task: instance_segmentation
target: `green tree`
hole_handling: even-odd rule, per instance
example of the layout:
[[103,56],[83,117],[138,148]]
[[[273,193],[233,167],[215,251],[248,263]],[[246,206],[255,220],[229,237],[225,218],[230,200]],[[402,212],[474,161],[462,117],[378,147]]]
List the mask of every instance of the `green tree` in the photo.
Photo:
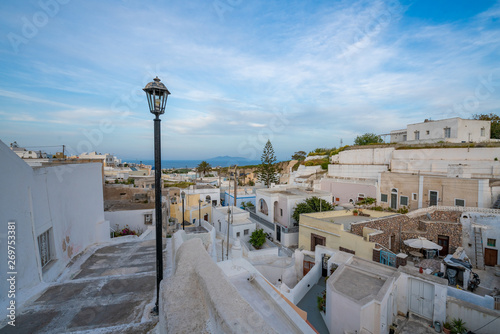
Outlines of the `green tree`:
[[493,139],[500,139],[500,116],[492,113],[488,114],[475,114],[473,115],[473,119],[478,120],[482,120],[491,121],[491,136],[489,136]]
[[279,181],[278,176],[278,172],[277,167],[275,163],[277,159],[276,159],[272,145],[269,139],[264,148],[263,153],[261,157],[261,164],[257,168],[257,174],[259,181],[263,182],[268,189],[272,183],[276,183]]
[[196,171],[204,176],[206,176],[204,175],[212,170],[212,169],[211,165],[207,162],[205,161],[203,161],[197,166]]
[[354,142],[355,145],[366,145],[370,144],[383,143],[383,139],[379,136],[373,133],[365,133],[364,135],[358,136],[356,138]]
[[266,235],[263,229],[258,229],[253,232],[252,233],[249,240],[250,244],[256,248],[256,249],[260,249],[265,242],[266,236]]
[[334,209],[334,206],[323,199],[313,196],[300,203],[298,203],[293,212],[292,217],[298,224],[300,218],[300,214],[306,213],[310,213],[324,211],[330,211]]
[[292,156],[292,160],[296,160],[301,161],[305,160],[307,153],[304,151],[296,151]]

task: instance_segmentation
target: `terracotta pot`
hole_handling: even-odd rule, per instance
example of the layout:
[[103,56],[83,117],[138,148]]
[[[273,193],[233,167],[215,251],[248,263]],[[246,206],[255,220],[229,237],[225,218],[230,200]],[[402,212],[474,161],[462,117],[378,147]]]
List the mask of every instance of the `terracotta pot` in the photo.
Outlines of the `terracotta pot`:
[[356,212],[357,213],[353,213],[354,216],[358,216],[358,213]]
[[443,333],[447,334],[451,334],[451,329],[443,328]]

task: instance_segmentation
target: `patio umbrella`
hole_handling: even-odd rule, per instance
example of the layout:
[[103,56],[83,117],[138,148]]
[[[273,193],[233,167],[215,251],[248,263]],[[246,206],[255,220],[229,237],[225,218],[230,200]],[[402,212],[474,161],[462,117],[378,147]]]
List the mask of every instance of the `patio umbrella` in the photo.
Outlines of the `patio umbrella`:
[[403,243],[412,248],[421,249],[434,249],[441,250],[442,248],[443,247],[427,239],[422,237],[419,237],[415,239],[410,239],[403,241],[405,242]]

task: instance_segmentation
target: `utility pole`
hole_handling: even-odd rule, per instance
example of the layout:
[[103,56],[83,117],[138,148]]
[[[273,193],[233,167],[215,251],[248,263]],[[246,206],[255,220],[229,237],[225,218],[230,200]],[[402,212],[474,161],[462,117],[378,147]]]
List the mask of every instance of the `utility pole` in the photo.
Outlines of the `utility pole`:
[[229,236],[230,222],[231,210],[229,206],[228,207],[228,220],[227,231],[227,235],[226,252],[226,257],[228,261],[229,242]]
[[199,219],[198,223],[200,227],[201,225],[201,204],[202,200],[200,198],[199,200]]
[[218,176],[219,180],[218,185],[220,189],[221,186],[221,180],[220,167],[218,167]]
[[234,184],[234,206],[237,206],[237,178],[238,180],[237,175],[237,165],[235,165],[234,170],[235,177]]

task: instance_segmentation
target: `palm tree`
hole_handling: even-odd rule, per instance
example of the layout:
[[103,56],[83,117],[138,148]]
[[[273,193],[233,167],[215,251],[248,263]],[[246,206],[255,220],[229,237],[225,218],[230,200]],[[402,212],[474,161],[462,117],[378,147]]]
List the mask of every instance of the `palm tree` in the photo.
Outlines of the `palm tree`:
[[206,176],[204,175],[212,170],[212,169],[211,165],[207,162],[206,161],[202,161],[197,167],[196,170],[197,172],[203,174],[201,175]]

